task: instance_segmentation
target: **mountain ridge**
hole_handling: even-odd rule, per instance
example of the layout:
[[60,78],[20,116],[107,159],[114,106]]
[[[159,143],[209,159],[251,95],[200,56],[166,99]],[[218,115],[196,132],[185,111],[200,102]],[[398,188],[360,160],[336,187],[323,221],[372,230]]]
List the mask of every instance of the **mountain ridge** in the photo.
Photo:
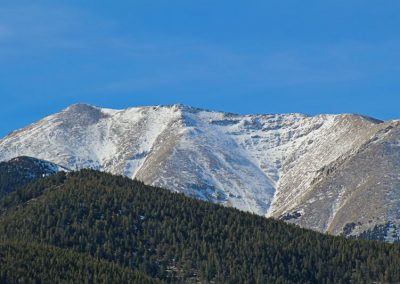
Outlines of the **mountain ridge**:
[[[162,187],[194,197],[266,216],[283,219],[317,231],[341,234],[346,226],[352,223],[362,223],[355,232],[360,233],[386,223],[399,224],[400,216],[379,209],[379,220],[364,220],[362,211],[358,215],[349,209],[349,198],[358,189],[347,175],[337,175],[335,181],[328,182],[331,176],[341,172],[342,168],[352,165],[347,171],[351,172],[358,168],[366,166],[366,176],[374,174],[376,179],[384,179],[385,174],[394,172],[394,168],[385,168],[386,172],[377,172],[365,157],[361,164],[356,164],[357,158],[372,149],[385,155],[385,161],[396,164],[386,144],[397,143],[399,123],[395,120],[386,122],[362,115],[348,114],[309,116],[297,113],[291,114],[242,115],[223,112],[217,112],[181,105],[135,107],[122,110],[105,109],[83,104],[75,104],[58,113],[45,118],[0,140],[0,162],[17,156],[27,155],[47,160],[71,169],[92,168],[141,180],[145,183]],[[346,212],[350,211],[356,215],[351,221],[345,218],[335,226],[331,225],[339,211]],[[397,179],[393,178],[391,186],[385,187],[379,195],[383,201],[389,193],[396,196]],[[370,192],[372,184],[361,192]],[[324,186],[332,187],[328,192]]]

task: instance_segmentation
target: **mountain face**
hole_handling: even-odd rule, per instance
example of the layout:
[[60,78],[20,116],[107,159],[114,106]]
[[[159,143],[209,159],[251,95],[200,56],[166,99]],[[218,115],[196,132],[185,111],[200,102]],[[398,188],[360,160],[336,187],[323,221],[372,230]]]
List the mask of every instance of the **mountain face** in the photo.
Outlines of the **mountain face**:
[[399,235],[397,229],[400,224],[400,175],[397,170],[400,159],[400,121],[385,122],[357,115],[321,115],[312,117],[300,114],[272,115],[241,115],[203,110],[181,105],[130,108],[125,110],[104,109],[82,104],[77,104],[13,133],[0,141],[0,162],[22,155],[43,159],[70,169],[91,168],[138,179],[148,184],[162,187],[191,196],[262,215],[281,219],[322,232],[334,234],[359,235],[363,233],[377,234],[390,241]]
[[21,157],[14,158],[9,161],[5,162],[0,162],[0,198],[5,195],[20,188],[33,181],[46,176],[51,175],[60,171],[67,171],[67,169],[52,163],[46,161],[40,160],[30,157],[25,157],[23,156]]

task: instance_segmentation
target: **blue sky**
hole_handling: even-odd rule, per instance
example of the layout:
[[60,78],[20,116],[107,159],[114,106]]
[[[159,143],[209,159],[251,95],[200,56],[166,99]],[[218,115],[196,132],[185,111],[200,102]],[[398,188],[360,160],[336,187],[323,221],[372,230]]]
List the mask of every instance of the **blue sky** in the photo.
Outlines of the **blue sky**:
[[360,113],[384,119],[400,118],[400,4],[399,0],[373,1],[364,0],[306,1],[264,1],[151,0],[103,1],[99,0],[35,1],[1,0],[0,8],[0,136],[60,110],[73,103],[83,102],[106,107],[119,108],[143,105],[182,103],[211,109],[242,113],[279,113],[298,112],[310,114],[327,113]]

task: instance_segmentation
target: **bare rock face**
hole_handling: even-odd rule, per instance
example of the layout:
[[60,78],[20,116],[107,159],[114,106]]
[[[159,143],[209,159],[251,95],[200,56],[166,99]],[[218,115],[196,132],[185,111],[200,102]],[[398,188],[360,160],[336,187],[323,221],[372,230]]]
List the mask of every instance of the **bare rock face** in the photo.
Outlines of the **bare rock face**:
[[318,231],[351,236],[364,235],[373,238],[382,238],[390,241],[397,238],[400,215],[400,199],[398,167],[400,162],[400,127],[397,121],[384,122],[357,115],[322,115],[311,117],[299,114],[273,115],[241,115],[203,110],[181,105],[140,107],[123,110],[104,109],[80,104],[71,107],[11,134],[0,141],[0,162],[24,155],[46,160],[70,169],[93,168],[142,180],[146,183],[163,187],[198,198],[262,215],[281,219]]
[[398,228],[400,216],[400,176],[397,170],[400,165],[400,147],[398,142],[400,137],[400,130],[397,122],[390,122],[380,125],[379,129],[362,144],[352,155],[348,155],[333,163],[324,170],[309,189],[304,203],[296,206],[292,211],[299,211],[303,213],[295,222],[302,226],[319,230],[333,234],[344,234],[350,236],[356,236],[368,231],[375,231],[377,226],[384,225],[392,232],[387,231],[383,239],[392,240],[398,239]]

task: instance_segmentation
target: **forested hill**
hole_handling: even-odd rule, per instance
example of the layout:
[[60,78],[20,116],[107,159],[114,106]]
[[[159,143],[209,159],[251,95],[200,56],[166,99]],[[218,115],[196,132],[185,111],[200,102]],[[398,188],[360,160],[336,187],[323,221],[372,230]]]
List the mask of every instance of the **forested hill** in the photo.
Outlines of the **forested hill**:
[[[142,183],[121,177],[89,170],[73,173],[59,173],[31,184],[26,187],[8,195],[0,203],[0,236],[3,242],[29,242],[71,250],[98,259],[117,264],[123,267],[136,270],[167,282],[188,283],[192,282],[233,283],[349,283],[400,282],[400,246],[372,241],[355,241],[321,234],[269,219],[232,209],[196,200],[158,188],[147,186]],[[0,257],[4,248],[0,246]]]
[[24,186],[31,182],[43,177],[53,174],[61,170],[67,170],[59,166],[50,162],[37,159],[30,157],[22,156],[10,160],[6,162],[0,162],[0,198],[15,190]]

